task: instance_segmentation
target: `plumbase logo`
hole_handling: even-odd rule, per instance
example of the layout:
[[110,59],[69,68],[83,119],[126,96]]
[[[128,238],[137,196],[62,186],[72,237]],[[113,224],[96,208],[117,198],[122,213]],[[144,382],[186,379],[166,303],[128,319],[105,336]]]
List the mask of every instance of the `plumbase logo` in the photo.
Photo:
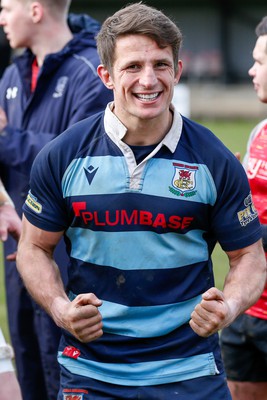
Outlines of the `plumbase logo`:
[[18,87],[14,86],[16,87],[11,87],[7,88],[6,94],[6,98],[7,100],[14,99],[17,97],[18,89]]
[[59,78],[56,85],[55,92],[53,94],[53,98],[58,98],[63,96],[67,83],[69,79],[67,76],[63,76]]

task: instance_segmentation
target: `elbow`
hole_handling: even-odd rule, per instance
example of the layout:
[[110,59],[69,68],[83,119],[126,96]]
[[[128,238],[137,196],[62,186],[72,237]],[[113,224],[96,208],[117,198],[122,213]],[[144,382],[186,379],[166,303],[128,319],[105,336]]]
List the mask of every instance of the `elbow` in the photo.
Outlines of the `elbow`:
[[259,292],[260,292],[259,296],[259,298],[265,288],[267,280],[267,264],[265,254],[263,253],[262,259],[260,263],[258,264],[262,267],[260,268],[259,269],[260,272],[259,277],[259,286],[258,284]]

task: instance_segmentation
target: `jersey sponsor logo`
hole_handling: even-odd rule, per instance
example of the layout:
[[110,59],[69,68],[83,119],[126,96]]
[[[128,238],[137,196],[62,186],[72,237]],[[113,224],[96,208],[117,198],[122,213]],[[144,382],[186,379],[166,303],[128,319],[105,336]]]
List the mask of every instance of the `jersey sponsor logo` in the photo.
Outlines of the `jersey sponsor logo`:
[[152,212],[144,210],[134,210],[130,211],[124,210],[115,210],[112,212],[108,210],[100,213],[97,211],[88,211],[86,202],[74,202],[72,204],[75,217],[82,218],[84,224],[89,225],[93,223],[96,226],[131,226],[129,225],[149,226],[153,228],[161,228],[177,230],[177,229],[182,230],[189,228],[194,218],[189,216],[183,216],[173,215],[167,216],[163,213],[157,213],[153,214]]
[[173,163],[174,169],[174,173],[172,181],[172,186],[169,187],[170,192],[178,196],[189,197],[193,196],[198,192],[195,190],[196,184],[196,174],[198,170],[198,166],[190,166],[185,164],[177,163]]
[[257,210],[256,210],[252,200],[252,196],[251,193],[245,198],[244,203],[244,204],[246,208],[242,210],[237,213],[238,218],[241,225],[241,226],[245,226],[254,220],[258,215]]
[[32,195],[33,194],[29,191],[28,195],[26,199],[25,204],[36,213],[39,214],[42,212],[42,206],[38,201],[36,197]]
[[63,76],[59,78],[56,85],[55,92],[53,94],[53,98],[58,98],[63,96],[67,83],[69,79],[67,76]]
[[80,350],[72,346],[69,346],[65,347],[62,354],[63,354],[63,356],[75,359],[79,359],[77,358],[79,357],[81,353]]
[[94,168],[91,164],[87,169],[85,167],[84,170],[85,174],[89,184],[90,186],[98,170],[98,168]]
[[83,400],[84,397],[83,394],[78,394],[80,395],[74,394],[63,394],[63,400]]
[[16,87],[11,87],[7,88],[6,94],[6,98],[7,100],[14,99],[17,97],[18,89],[18,87],[14,86]]

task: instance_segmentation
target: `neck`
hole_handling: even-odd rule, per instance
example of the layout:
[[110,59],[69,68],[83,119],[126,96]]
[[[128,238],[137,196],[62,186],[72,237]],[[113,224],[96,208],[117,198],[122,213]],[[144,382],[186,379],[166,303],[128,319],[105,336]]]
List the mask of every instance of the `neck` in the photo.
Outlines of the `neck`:
[[169,110],[168,114],[166,114],[165,118],[149,120],[139,120],[136,126],[133,124],[129,123],[125,126],[130,126],[123,140],[126,143],[130,145],[135,145],[144,146],[156,144],[163,140],[163,139],[171,128],[173,119],[173,113]]
[[44,31],[39,36],[37,35],[31,47],[31,50],[36,57],[39,68],[42,66],[45,58],[48,54],[56,53],[63,49],[65,46],[73,37],[72,33],[66,23],[64,26],[61,25],[57,27],[51,27]]

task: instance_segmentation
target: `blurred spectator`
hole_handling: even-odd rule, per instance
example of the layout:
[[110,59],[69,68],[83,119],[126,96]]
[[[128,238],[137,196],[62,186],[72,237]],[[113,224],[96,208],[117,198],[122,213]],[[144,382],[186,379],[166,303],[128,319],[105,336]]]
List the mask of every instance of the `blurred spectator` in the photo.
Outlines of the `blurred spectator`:
[[[242,315],[237,318],[230,326],[222,331],[221,337],[222,353],[229,385],[233,400],[267,400],[267,284],[259,300]],[[247,152],[244,159],[243,164],[248,176],[253,198],[254,204],[258,213],[262,228],[264,249],[267,256],[267,141],[267,119],[265,119],[254,128],[250,136],[247,147]],[[255,90],[260,101],[267,104],[267,16],[262,19],[256,28],[257,40],[253,52],[254,64],[249,70],[249,74],[252,78]]]
[[[38,1],[18,0],[1,0],[0,23],[12,49],[25,49],[4,72],[0,85],[0,171],[3,182],[19,214],[29,188],[29,176],[32,163],[38,152],[49,142],[74,123],[103,109],[112,97],[111,93],[106,89],[97,75],[96,69],[99,63],[99,59],[94,38],[99,28],[99,23],[90,17],[85,15],[68,15],[70,0],[42,0]],[[5,262],[5,272],[9,329],[14,351],[18,376],[24,400],[56,400],[59,383],[59,368],[56,360],[58,344],[61,332],[48,315],[35,304],[28,294],[18,274],[15,262]],[[64,281],[67,282],[66,269],[68,261],[63,243],[55,251]],[[4,244],[5,255],[14,254],[18,243],[10,236]]]
[[0,62],[0,79],[6,67],[9,65],[11,56],[11,49],[7,40],[2,30],[0,30],[0,55],[1,53]]

